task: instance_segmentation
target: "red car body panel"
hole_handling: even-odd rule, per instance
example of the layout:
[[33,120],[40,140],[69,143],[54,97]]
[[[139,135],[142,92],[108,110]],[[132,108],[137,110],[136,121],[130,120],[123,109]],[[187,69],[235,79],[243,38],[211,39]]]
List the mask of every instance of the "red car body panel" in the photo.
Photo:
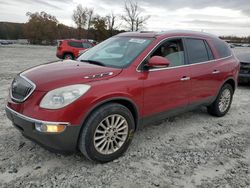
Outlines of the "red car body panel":
[[[180,108],[186,108],[190,105],[197,103],[213,102],[217,95],[222,85],[230,78],[237,85],[237,80],[239,68],[239,63],[233,55],[226,58],[220,58],[214,46],[209,42],[210,38],[205,35],[185,32],[172,32],[163,34],[157,36],[151,33],[129,33],[122,34],[122,36],[143,37],[156,38],[132,63],[129,67],[122,69],[104,67],[73,61],[65,61],[62,63],[53,63],[40,66],[29,70],[21,74],[33,82],[37,87],[30,97],[22,103],[16,103],[9,96],[7,106],[17,112],[26,116],[37,119],[46,121],[65,122],[69,122],[71,126],[81,126],[88,115],[99,105],[108,101],[123,100],[130,102],[135,108],[139,120],[141,120],[169,110]],[[138,67],[148,54],[163,40],[169,38],[185,36],[202,38],[208,41],[215,58],[217,59],[207,63],[189,65],[176,68],[168,68],[158,71],[140,71]],[[67,106],[60,109],[54,110],[42,109],[39,105],[42,99],[48,91],[72,84],[88,84],[92,88],[77,100]],[[112,75],[99,78],[86,78],[91,75],[112,72]],[[189,77],[192,79],[185,81],[180,79]]]
[[172,109],[176,108],[181,107],[185,108],[188,103],[189,99],[190,92],[189,88],[191,87],[190,82],[184,82],[180,80],[184,75],[190,75],[189,67],[182,67],[178,69],[171,69],[159,71],[151,72],[145,72],[144,75],[144,101],[148,101],[144,103],[144,111],[143,116],[149,116]]

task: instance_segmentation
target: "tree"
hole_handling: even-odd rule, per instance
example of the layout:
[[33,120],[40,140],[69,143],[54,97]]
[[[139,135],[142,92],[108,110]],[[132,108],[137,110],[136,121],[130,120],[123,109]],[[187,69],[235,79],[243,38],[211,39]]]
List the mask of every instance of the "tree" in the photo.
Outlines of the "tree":
[[73,14],[72,18],[76,25],[77,25],[78,30],[78,34],[79,40],[82,36],[82,31],[86,24],[87,20],[87,9],[82,7],[82,6],[83,5],[79,4],[74,11]]
[[115,28],[115,24],[116,20],[116,16],[112,11],[112,13],[106,16],[107,24],[108,32],[109,30],[109,34],[110,38],[112,35],[113,37],[114,31],[116,29],[118,28]]
[[27,23],[25,24],[24,29],[24,33],[27,38],[31,44],[41,44],[43,43],[48,44],[52,44],[57,38],[57,27],[58,23],[57,18],[45,12],[38,12],[34,13],[28,12],[26,14],[29,18]]
[[78,30],[74,28],[67,26],[63,24],[58,24],[58,39],[62,39],[77,38],[78,36]]
[[95,37],[97,41],[102,41],[106,39],[107,37],[107,26],[106,21],[107,21],[105,17],[102,17],[98,15],[96,16],[95,16],[92,23],[93,23],[94,28],[96,31],[96,35]]
[[94,9],[89,8],[91,9],[86,8],[85,9],[87,13],[87,38],[89,38],[89,31],[91,27],[93,19]]
[[133,2],[129,0],[125,2],[124,8],[125,12],[125,15],[122,15],[122,20],[123,20],[127,23],[130,30],[131,31],[137,31],[143,27],[146,22],[150,17],[151,16],[141,16],[141,13],[140,8],[137,2]]
[[0,39],[19,39],[24,38],[24,34],[23,32],[24,28],[24,24],[22,23],[18,23],[4,22],[0,22]]

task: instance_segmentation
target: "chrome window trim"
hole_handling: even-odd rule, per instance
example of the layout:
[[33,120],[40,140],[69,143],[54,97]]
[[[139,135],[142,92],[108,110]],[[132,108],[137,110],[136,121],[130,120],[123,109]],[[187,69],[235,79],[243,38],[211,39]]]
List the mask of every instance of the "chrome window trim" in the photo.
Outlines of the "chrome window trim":
[[[164,39],[163,39],[156,44],[153,49],[150,50],[150,51],[143,59],[138,65],[136,69],[137,72],[143,72],[143,70],[139,70],[139,68],[141,65],[149,55],[150,54],[158,47],[159,47],[159,45],[165,41],[170,39],[181,38],[181,39],[184,38],[191,38],[195,39],[206,40],[206,38],[197,36],[198,37],[194,36],[175,36],[171,37],[168,37]],[[153,69],[149,69],[148,72],[151,72],[165,70],[178,68],[182,67],[186,67],[196,65],[204,64],[213,62],[223,60],[229,58],[231,58],[233,56],[232,52],[230,56],[229,56],[217,59],[215,59],[211,60],[198,63],[192,64],[187,64],[179,66],[173,67],[159,68]]]
[[11,99],[13,99],[13,100],[18,102],[21,103],[25,101],[25,99],[26,101],[28,97],[33,93],[36,88],[36,85],[30,80],[23,75],[22,74],[21,72],[20,77],[21,77],[30,84],[32,85],[32,90],[30,92],[23,100],[17,99],[14,97],[13,98],[12,91],[12,85],[11,83],[10,94]]
[[11,111],[9,112],[17,116],[22,119],[26,120],[33,123],[45,124],[56,125],[63,125],[67,126],[71,124],[67,122],[57,122],[45,121],[32,118],[29,117],[19,113],[12,109],[6,105],[6,110],[7,110]]
[[197,63],[192,64],[188,64],[180,66],[173,67],[159,68],[149,70],[149,72],[159,71],[162,70],[173,69],[183,67],[187,67],[197,65],[205,64],[214,62],[222,60],[229,58],[233,57],[232,56],[233,55],[223,58],[216,59],[208,61]]

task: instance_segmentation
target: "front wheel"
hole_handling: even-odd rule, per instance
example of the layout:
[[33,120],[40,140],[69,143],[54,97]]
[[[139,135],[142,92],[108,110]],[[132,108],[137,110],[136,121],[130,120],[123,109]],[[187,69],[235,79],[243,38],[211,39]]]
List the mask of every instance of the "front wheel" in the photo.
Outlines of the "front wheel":
[[88,158],[94,161],[103,162],[108,162],[113,160],[119,157],[126,151],[128,147],[131,142],[135,128],[134,118],[130,111],[124,106],[116,103],[112,103],[103,106],[94,111],[87,120],[84,126],[80,136],[79,143],[79,148],[82,153]]
[[229,84],[225,84],[221,89],[216,99],[211,105],[207,107],[208,111],[208,113],[214,116],[221,117],[225,115],[229,110],[232,102],[233,96],[233,89],[231,85]]

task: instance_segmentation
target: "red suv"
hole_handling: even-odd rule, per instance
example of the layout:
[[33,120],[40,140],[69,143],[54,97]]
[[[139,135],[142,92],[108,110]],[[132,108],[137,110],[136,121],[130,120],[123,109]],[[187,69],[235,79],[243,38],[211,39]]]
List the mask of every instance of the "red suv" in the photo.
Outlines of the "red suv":
[[134,135],[134,131],[143,125],[158,121],[185,111],[202,106],[207,106],[208,112],[212,115],[220,117],[225,115],[229,110],[237,83],[239,68],[239,62],[226,43],[214,36],[204,33],[184,31],[174,31],[163,33],[122,33],[99,44],[82,54],[76,61],[68,60],[58,63],[45,64],[25,71],[17,75],[12,83],[6,109],[7,116],[20,131],[25,136],[52,150],[72,152],[78,149],[89,159],[101,162],[108,162],[122,155],[127,149]]
[[75,59],[80,54],[79,52],[90,48],[94,46],[94,44],[87,40],[86,39],[82,40],[77,40],[72,39],[68,40],[59,40],[58,43],[57,51],[56,56],[61,59]]

